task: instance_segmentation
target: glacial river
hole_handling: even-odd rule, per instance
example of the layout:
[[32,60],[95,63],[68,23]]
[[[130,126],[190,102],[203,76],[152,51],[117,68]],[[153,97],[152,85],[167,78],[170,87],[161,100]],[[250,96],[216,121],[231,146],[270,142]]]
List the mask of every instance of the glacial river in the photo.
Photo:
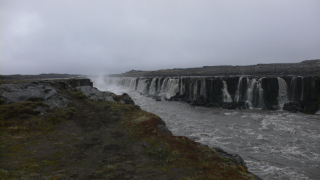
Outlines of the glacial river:
[[194,107],[182,102],[156,101],[154,99],[141,95],[137,92],[132,90],[106,85],[102,83],[95,83],[98,89],[105,91],[110,91],[119,94],[126,92],[133,98],[134,102],[144,110],[156,114],[162,118],[174,135],[186,136],[198,142],[215,147],[220,147],[230,153],[237,153],[244,159],[249,170],[264,179],[279,179],[283,180],[288,179],[320,179],[320,115],[309,115],[298,113],[291,113],[284,111],[254,110],[229,110],[217,108],[198,107]]

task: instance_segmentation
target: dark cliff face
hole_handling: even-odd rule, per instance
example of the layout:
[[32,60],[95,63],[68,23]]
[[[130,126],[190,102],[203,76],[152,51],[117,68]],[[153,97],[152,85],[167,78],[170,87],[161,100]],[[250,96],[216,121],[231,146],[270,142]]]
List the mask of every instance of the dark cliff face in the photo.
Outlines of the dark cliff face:
[[267,109],[277,109],[278,107],[278,100],[279,86],[278,79],[276,78],[263,78],[262,80],[263,96],[264,101]]
[[[163,77],[145,78],[121,78],[117,81],[119,85],[128,86],[126,82],[135,81],[136,86],[132,88],[144,94],[155,96],[166,96],[167,99],[178,101],[185,101],[194,105],[211,106],[216,106],[226,108],[245,108],[247,109],[258,108],[274,110],[281,109],[292,111],[300,111],[310,113],[314,113],[319,110],[320,98],[320,77],[310,76],[306,77],[294,76],[266,77],[238,76],[225,77],[185,77],[167,78]],[[154,92],[150,90],[154,88]]]

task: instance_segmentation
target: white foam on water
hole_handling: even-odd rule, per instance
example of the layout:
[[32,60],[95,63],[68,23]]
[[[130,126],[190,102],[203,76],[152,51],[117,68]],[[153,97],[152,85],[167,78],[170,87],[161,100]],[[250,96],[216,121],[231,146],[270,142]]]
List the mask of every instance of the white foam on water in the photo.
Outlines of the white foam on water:
[[233,112],[229,112],[223,113],[226,115],[238,115],[239,113],[235,111]]
[[282,164],[278,164],[277,166],[271,165],[273,164],[269,162],[253,161],[249,160],[245,160],[245,162],[249,167],[249,171],[253,171],[258,172],[259,175],[263,177],[264,180],[271,180],[276,179],[287,180],[285,179],[292,180],[308,180],[311,178],[308,178],[305,174],[296,172],[296,170],[289,168]]

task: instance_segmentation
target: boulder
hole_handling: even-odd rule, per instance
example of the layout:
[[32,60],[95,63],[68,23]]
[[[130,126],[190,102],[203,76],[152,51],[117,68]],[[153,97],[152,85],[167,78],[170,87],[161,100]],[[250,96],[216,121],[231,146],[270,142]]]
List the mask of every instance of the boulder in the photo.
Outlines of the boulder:
[[237,154],[228,153],[224,151],[224,150],[219,147],[213,147],[219,154],[220,156],[225,157],[230,159],[234,162],[240,166],[242,166],[245,170],[247,172],[250,174],[251,174],[258,180],[263,180],[260,177],[248,171],[248,169],[243,159]]
[[119,102],[125,104],[135,104],[133,100],[131,98],[127,93],[123,93],[122,95],[117,95],[111,92],[105,91],[101,91],[94,87],[88,86],[79,86],[81,87],[77,87],[77,90],[81,92],[90,99],[96,101],[106,101]]
[[283,110],[292,111],[290,112],[295,112],[300,111],[304,109],[304,106],[302,101],[298,102],[300,101],[297,101],[293,102],[285,103],[283,107]]
[[119,100],[126,104],[133,104],[134,105],[135,104],[133,100],[131,98],[127,93],[123,93],[122,95],[123,99]]
[[53,87],[37,83],[20,83],[18,84],[4,84],[0,85],[0,99],[5,103],[14,103],[24,101],[41,101],[47,104],[52,108],[59,107],[65,107],[71,102],[65,98],[60,95]]
[[81,92],[90,99],[96,101],[115,101],[113,97],[114,94],[110,92],[104,92],[100,91],[96,88],[89,86],[79,86],[81,87],[77,87],[76,89]]
[[258,180],[263,180],[260,177],[248,171],[248,169],[244,161],[241,157],[241,156],[237,154],[229,153],[225,151],[219,147],[213,147],[219,154],[220,156],[225,157],[230,159],[235,163],[240,166],[244,168],[244,170],[250,174],[251,174]]
[[157,126],[158,129],[165,134],[170,135],[172,135],[171,131],[167,128],[166,124],[164,123],[165,124],[161,124]]

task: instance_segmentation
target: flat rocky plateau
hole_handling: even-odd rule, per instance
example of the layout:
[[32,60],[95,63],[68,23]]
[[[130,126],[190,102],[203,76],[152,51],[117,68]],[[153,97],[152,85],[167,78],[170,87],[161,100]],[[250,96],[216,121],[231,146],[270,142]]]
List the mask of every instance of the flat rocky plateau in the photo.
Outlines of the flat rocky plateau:
[[302,76],[320,76],[320,59],[315,59],[313,60],[305,60],[299,63],[281,63],[263,64],[240,66],[225,65],[217,66],[208,66],[189,68],[182,68],[166,69],[154,71],[150,71],[132,70],[125,73],[112,75],[114,76],[135,77],[155,77],[160,76],[164,77],[183,76],[240,76],[244,75],[259,76],[285,76],[289,75]]

